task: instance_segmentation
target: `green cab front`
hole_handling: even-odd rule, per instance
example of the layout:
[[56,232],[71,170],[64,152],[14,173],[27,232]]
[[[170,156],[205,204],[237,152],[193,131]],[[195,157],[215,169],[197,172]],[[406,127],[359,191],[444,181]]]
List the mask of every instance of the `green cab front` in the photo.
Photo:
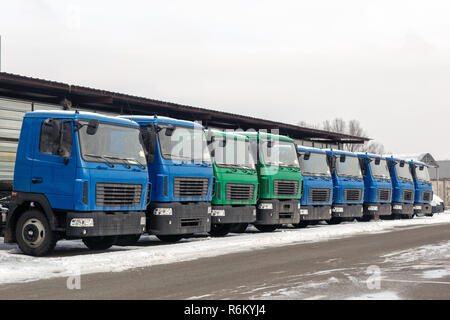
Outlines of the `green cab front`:
[[249,139],[253,155],[257,160],[257,170],[259,185],[256,220],[254,224],[257,229],[264,232],[274,231],[275,229],[284,224],[297,224],[300,220],[300,203],[302,183],[302,176],[297,156],[296,147],[293,139],[284,136],[259,132],[252,133],[244,133]]
[[258,184],[258,177],[255,162],[251,154],[249,139],[246,136],[234,133],[215,130],[209,130],[207,134],[208,136],[208,144],[212,158],[215,181],[215,185],[214,194],[212,199],[211,230],[211,235],[216,236],[223,236],[232,230],[244,230],[249,223],[254,223],[256,219],[256,208]]

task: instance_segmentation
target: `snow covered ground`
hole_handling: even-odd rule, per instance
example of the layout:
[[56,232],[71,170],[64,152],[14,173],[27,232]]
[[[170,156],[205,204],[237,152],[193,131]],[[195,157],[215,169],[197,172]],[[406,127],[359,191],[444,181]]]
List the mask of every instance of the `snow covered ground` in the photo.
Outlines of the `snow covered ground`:
[[[3,238],[0,238],[0,284],[32,281],[57,277],[67,277],[72,275],[102,272],[119,272],[129,269],[192,260],[200,258],[294,244],[305,242],[314,242],[359,235],[361,234],[391,232],[400,229],[417,227],[423,225],[443,224],[450,223],[450,211],[430,217],[417,217],[411,220],[384,220],[361,223],[353,222],[336,225],[323,225],[311,226],[305,229],[282,229],[272,233],[260,233],[251,228],[244,234],[232,234],[223,238],[212,238],[206,235],[189,238],[175,244],[163,244],[152,236],[143,236],[137,246],[123,247],[115,246],[104,252],[93,252],[88,250],[81,241],[62,241],[58,242],[55,253],[48,257],[37,258],[23,255],[16,245],[3,244]],[[424,277],[430,280],[450,271],[442,268],[439,272],[435,270],[429,273],[424,273]],[[391,297],[390,293],[386,294]]]

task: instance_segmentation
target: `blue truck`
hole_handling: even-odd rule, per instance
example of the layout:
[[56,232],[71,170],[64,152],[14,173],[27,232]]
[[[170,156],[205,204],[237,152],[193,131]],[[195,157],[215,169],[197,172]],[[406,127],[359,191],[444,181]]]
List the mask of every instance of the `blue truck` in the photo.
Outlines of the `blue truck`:
[[414,199],[415,193],[414,182],[408,162],[402,159],[391,156],[386,158],[390,172],[393,190],[392,203],[392,214],[394,218],[413,218],[414,214]]
[[364,194],[363,215],[359,220],[364,221],[368,221],[376,216],[383,217],[390,216],[392,212],[391,200],[392,196],[392,183],[386,159],[379,155],[363,153],[359,153],[358,155],[364,180],[365,190]]
[[348,220],[352,220],[356,218],[361,218],[363,215],[364,189],[364,182],[358,158],[356,154],[350,152],[338,150],[326,150],[328,161],[332,175],[334,192],[333,193],[332,216],[328,222],[331,224],[338,224],[343,221]]
[[321,149],[311,147],[297,146],[297,151],[301,170],[303,178],[303,182],[302,193],[300,202],[301,206],[300,211],[300,222],[293,226],[303,228],[310,224],[316,224],[322,220],[331,220],[331,207],[333,199],[333,183],[327,159],[327,155],[325,151]]
[[191,234],[207,232],[211,231],[211,201],[213,194],[214,174],[210,155],[203,126],[194,122],[154,116],[121,116],[120,118],[130,119],[140,124],[148,166],[149,179],[152,184],[151,202],[146,211],[147,219],[147,233],[156,235],[162,242],[175,242]]
[[417,161],[410,161],[409,164],[411,171],[413,177],[415,190],[414,203],[414,214],[419,215],[433,216],[431,203],[433,198],[433,192],[427,165],[425,163]]
[[88,248],[95,250],[105,250],[124,238],[142,234],[145,230],[145,210],[148,200],[149,180],[139,126],[133,121],[104,116],[98,114],[67,111],[39,111],[26,113],[23,120],[16,157],[13,186],[7,213],[2,217],[4,243],[17,243],[22,252],[29,255],[42,256],[51,252],[59,239],[81,239]]

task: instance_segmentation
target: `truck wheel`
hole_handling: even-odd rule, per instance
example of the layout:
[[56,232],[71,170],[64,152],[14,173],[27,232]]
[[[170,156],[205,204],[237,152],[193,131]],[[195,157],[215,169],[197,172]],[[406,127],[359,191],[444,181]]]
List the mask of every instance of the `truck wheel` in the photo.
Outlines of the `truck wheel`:
[[116,241],[115,245],[122,246],[131,246],[136,244],[139,240],[141,236],[142,235],[138,234],[136,235],[128,235],[118,236]]
[[115,244],[117,240],[117,236],[96,236],[94,237],[87,237],[82,239],[83,243],[91,250],[104,250],[108,249],[113,245]]
[[255,225],[256,229],[260,231],[261,232],[272,232],[276,230],[279,226],[277,225]]
[[295,224],[292,225],[296,228],[305,228],[309,225],[309,221],[300,221],[299,223]]
[[248,223],[235,223],[237,224],[232,224],[230,232],[235,233],[244,233],[246,230],[248,226]]
[[41,211],[33,209],[25,212],[18,219],[15,231],[17,243],[22,252],[28,255],[35,256],[44,256],[53,251],[57,241],[57,234],[51,230],[47,218]]
[[425,214],[425,216],[432,217],[433,217],[434,213],[429,213],[431,214]]
[[209,232],[210,235],[214,237],[222,237],[226,235],[230,232],[232,225],[230,224],[213,224],[211,225],[211,229]]
[[169,243],[173,243],[177,242],[183,238],[183,235],[156,235],[156,236],[160,241]]
[[333,225],[340,224],[342,222],[342,218],[340,217],[332,217],[331,219],[326,221],[328,224]]
[[406,219],[412,219],[414,216],[414,214],[406,214],[401,216],[403,217],[401,218]]

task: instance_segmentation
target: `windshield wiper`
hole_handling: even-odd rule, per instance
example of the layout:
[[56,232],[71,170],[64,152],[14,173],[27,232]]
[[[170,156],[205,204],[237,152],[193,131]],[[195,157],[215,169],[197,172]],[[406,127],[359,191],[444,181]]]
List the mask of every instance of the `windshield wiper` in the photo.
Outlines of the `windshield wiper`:
[[124,160],[130,160],[134,161],[140,165],[144,170],[146,166],[139,161],[135,158],[127,158]]
[[125,159],[117,157],[109,156],[105,156],[105,158],[107,158],[117,160],[121,160],[124,165],[128,168],[132,168],[131,167],[128,161]]
[[103,160],[113,168],[114,168],[114,164],[110,161],[104,156],[91,154],[84,154],[84,156],[90,156],[88,157],[98,158]]

